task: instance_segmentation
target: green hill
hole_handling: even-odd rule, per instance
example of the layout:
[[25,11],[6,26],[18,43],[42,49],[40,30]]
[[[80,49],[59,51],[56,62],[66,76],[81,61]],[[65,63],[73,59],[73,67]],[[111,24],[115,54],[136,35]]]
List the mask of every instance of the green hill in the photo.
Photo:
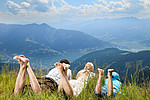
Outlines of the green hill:
[[0,63],[0,74],[5,73],[3,72],[16,71],[18,70],[20,65],[19,64],[11,63]]
[[[72,68],[75,72],[75,73],[84,68],[84,67],[87,62],[91,62],[94,63],[95,67],[95,69],[96,71],[98,67],[103,69],[106,70],[106,74],[107,73],[107,69],[112,68],[120,74],[121,80],[123,80],[127,77],[124,76],[128,76],[132,74],[134,76],[138,76],[138,79],[142,79],[140,78],[142,77],[138,75],[141,75],[145,77],[145,79],[149,77],[150,75],[150,51],[143,51],[135,53],[130,52],[121,50],[114,48],[108,48],[110,49],[106,49],[93,52],[85,55],[71,63],[71,70]],[[143,80],[139,80],[141,81]]]
[[[19,94],[15,96],[12,91],[13,90],[15,86],[15,82],[17,77],[16,74],[18,74],[14,71],[12,72],[8,72],[4,74],[0,74],[0,100],[66,100],[65,96],[61,95],[57,95],[57,90],[53,92],[55,93],[50,94],[50,92],[43,91],[37,95],[33,93],[31,88],[30,88],[24,93]],[[112,97],[106,99],[112,100],[127,100],[125,99],[130,100],[150,100],[150,92],[149,94],[150,88],[150,82],[146,83],[148,84],[142,83],[144,84],[137,85],[135,81],[132,81],[127,84],[123,84],[123,86],[121,90],[121,94],[116,94],[118,95],[114,98]],[[89,80],[86,87],[85,87],[81,93],[78,97],[74,96],[71,100],[98,100],[93,94],[97,81],[98,78],[96,73],[96,77],[92,78],[94,79],[89,79]],[[26,83],[29,83],[29,79],[30,78],[26,77]],[[37,75],[39,78],[41,74],[37,73]],[[105,99],[107,98],[103,99],[102,98],[100,100],[107,100]]]
[[[86,53],[89,52],[96,50],[105,48],[110,46],[112,45],[108,43],[100,40],[82,32],[73,30],[70,30],[56,29],[46,24],[30,24],[24,25],[8,24],[0,24],[0,53],[3,52],[7,55],[11,57],[18,54],[23,54],[29,58],[35,61],[38,59],[42,59],[45,63],[51,64],[59,60],[58,58],[67,58],[71,60],[73,60]],[[53,59],[54,61],[51,60]]]
[[79,58],[73,62],[71,64],[71,68],[76,70],[77,71],[78,71],[84,68],[85,64],[88,62],[92,62],[96,65],[99,66],[103,67],[101,66],[106,66],[113,62],[113,61],[119,57],[121,57],[123,55],[131,53],[132,52],[124,51],[114,48],[107,48],[107,49],[95,51],[96,52],[89,53]]

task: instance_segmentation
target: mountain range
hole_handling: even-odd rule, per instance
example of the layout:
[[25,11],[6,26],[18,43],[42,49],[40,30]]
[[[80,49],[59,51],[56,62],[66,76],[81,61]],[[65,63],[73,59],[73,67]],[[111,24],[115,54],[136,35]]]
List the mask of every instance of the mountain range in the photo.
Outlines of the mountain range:
[[[73,30],[70,30],[56,29],[44,23],[42,24],[37,24],[33,23],[33,24],[22,25],[16,24],[0,24],[0,50],[1,58],[5,58],[5,57],[9,59],[9,61],[11,60],[13,56],[20,54],[23,54],[34,62],[38,60],[48,64],[51,64],[63,58],[67,58],[71,61],[86,53],[100,49],[101,49],[112,46],[110,43],[102,41],[96,38],[82,32]],[[6,59],[0,59],[4,61]]]
[[142,79],[142,77],[146,77],[143,79],[150,78],[150,50],[148,51],[142,51],[135,53],[127,51],[116,49],[118,48],[107,48],[103,50],[94,51],[96,52],[89,53],[79,58],[73,62],[71,64],[71,69],[76,73],[80,70],[84,68],[85,64],[88,62],[92,62],[94,64],[95,68],[96,71],[98,69],[96,68],[101,68],[105,70],[105,74],[107,74],[107,69],[111,69],[112,68],[117,72],[120,74],[121,80],[124,80],[126,77],[127,76],[135,75],[136,73],[136,76]]
[[140,48],[141,49],[150,47],[150,35],[149,30],[150,28],[149,19],[139,19],[132,17],[129,18],[109,19],[100,19],[89,21],[85,21],[78,23],[70,25],[67,27],[65,27],[69,29],[57,29],[46,24],[45,23],[41,24],[28,24],[24,25],[18,24],[5,24],[1,23],[0,26],[0,70],[2,70],[2,66],[5,66],[7,63],[11,65],[10,70],[12,69],[12,66],[18,66],[18,64],[12,64],[13,60],[12,57],[16,55],[22,54],[29,58],[31,63],[33,65],[38,62],[47,68],[54,67],[50,65],[62,59],[68,59],[71,63],[71,68],[76,74],[80,70],[84,68],[85,64],[88,62],[92,62],[95,66],[95,71],[98,67],[105,70],[106,74],[108,68],[112,68],[120,74],[121,80],[125,80],[127,76],[134,75],[138,76],[142,81],[142,75],[146,78],[150,76],[150,50],[145,51],[135,52],[126,51],[119,49],[110,47],[118,47],[126,49],[136,49]]
[[[97,68],[99,68],[104,69],[105,73],[106,77],[107,75],[107,69],[112,69],[112,68],[117,72],[119,73],[120,77],[120,78],[122,82],[127,81],[133,79],[131,78],[136,79],[138,83],[143,82],[144,82],[150,79],[150,50],[148,51],[142,51],[135,53],[127,51],[116,49],[118,48],[107,48],[105,49],[96,51],[86,54],[83,56],[79,58],[71,63],[71,67],[70,68],[75,75],[79,70],[83,69],[86,63],[88,62],[92,62],[94,65],[95,73],[97,73]],[[2,73],[4,73],[4,71],[13,70],[18,70],[19,66],[19,64],[9,63],[0,63],[0,74],[2,69]],[[47,72],[51,69],[48,67],[43,69],[42,68],[43,73],[47,74]],[[32,65],[33,70],[36,72],[37,70]],[[131,77],[132,75],[132,78]]]
[[[56,23],[52,25],[59,28],[68,29],[72,29],[81,31],[86,33],[90,35],[100,39],[101,40],[109,42],[113,44],[115,44],[119,46],[123,49],[129,49],[127,50],[133,49],[137,49],[137,52],[139,49],[139,51],[146,48],[146,47],[150,47],[150,46],[144,43],[143,45],[142,41],[150,40],[150,30],[149,32],[150,26],[150,19],[139,19],[135,17],[123,17],[121,18],[116,18],[108,19],[110,18],[101,19],[97,19],[85,21],[84,20],[77,22],[79,21],[72,22],[74,21],[67,21],[69,22],[64,21],[57,23]],[[60,24],[61,23],[63,24]]]

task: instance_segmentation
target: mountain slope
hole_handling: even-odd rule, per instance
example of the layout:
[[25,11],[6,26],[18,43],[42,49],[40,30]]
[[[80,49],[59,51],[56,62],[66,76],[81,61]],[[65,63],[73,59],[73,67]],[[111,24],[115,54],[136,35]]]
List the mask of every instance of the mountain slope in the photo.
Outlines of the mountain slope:
[[149,47],[150,47],[150,39],[146,40],[141,42],[140,43],[145,45]]
[[[120,74],[122,80],[123,80],[126,78],[124,77],[132,74],[135,75],[144,73],[145,80],[149,76],[150,76],[150,51],[143,51],[136,53],[135,53],[124,51],[118,49],[112,48],[108,48],[110,49],[106,49],[93,52],[85,55],[71,63],[71,68],[75,70],[75,72],[78,72],[81,68],[82,70],[87,62],[91,62],[94,63],[95,67],[95,70],[97,70],[97,67],[101,68],[105,70],[112,68]],[[140,77],[142,76],[137,75]],[[148,72],[149,70],[149,73],[146,72]],[[107,73],[106,71],[105,74]]]
[[[89,34],[98,38],[105,41],[114,42],[118,42],[127,41],[125,42],[132,41],[138,41],[136,42],[143,41],[149,39],[150,39],[150,31],[149,33],[150,25],[150,19],[140,19],[133,17],[123,17],[123,18],[105,19],[97,19],[93,20],[83,21],[77,23],[73,22],[68,25],[64,25],[60,28],[73,29],[78,30]],[[61,27],[59,26],[58,26],[59,28]]]
[[[93,36],[100,39],[101,40],[109,42],[113,44],[117,45],[117,47],[124,49],[139,51],[147,49],[149,47],[150,47],[149,45],[142,45],[144,44],[140,42],[142,41],[149,40],[150,38],[150,30],[149,32],[150,26],[150,19],[140,19],[133,17],[124,17],[122,18],[115,18],[111,19],[109,18],[101,19],[97,19],[85,21],[68,21],[69,25],[65,20],[64,22],[56,23],[54,26],[65,29],[72,29],[81,31],[91,35],[92,36]],[[60,23],[64,23],[61,27]],[[65,24],[66,22],[66,26]]]
[[88,62],[92,62],[98,66],[104,66],[102,65],[106,66],[114,61],[114,60],[123,55],[130,53],[131,52],[126,51],[122,51],[118,49],[114,48],[107,48],[103,50],[100,50],[93,52],[87,54],[79,58],[73,62],[71,64],[72,67],[71,68],[76,70],[77,71],[78,71],[84,68],[85,64]]
[[97,49],[101,49],[112,45],[108,44],[110,43],[105,42],[79,31],[68,30],[56,29],[47,25],[48,24],[43,24],[39,25],[37,24],[17,25],[12,24],[8,25],[4,24],[0,24],[0,35],[3,37],[0,37],[0,51],[5,51],[5,55],[6,54],[10,56],[13,56],[17,54],[23,54],[28,57],[35,60],[36,59],[38,59],[47,60],[48,64],[53,58],[59,59],[56,57],[60,57],[60,59],[65,57],[67,58],[68,56],[71,60],[74,59],[75,59],[83,54]]

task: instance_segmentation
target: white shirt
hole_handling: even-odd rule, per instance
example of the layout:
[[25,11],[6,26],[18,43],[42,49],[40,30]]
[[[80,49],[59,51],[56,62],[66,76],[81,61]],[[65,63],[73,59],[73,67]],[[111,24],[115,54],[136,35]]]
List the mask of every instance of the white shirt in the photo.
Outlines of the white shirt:
[[[53,68],[53,69],[49,71],[49,73],[44,77],[47,77],[52,78],[58,85],[59,83],[60,78],[61,78],[57,68]],[[69,81],[72,77],[72,74],[70,69],[68,69],[67,72],[67,77]]]

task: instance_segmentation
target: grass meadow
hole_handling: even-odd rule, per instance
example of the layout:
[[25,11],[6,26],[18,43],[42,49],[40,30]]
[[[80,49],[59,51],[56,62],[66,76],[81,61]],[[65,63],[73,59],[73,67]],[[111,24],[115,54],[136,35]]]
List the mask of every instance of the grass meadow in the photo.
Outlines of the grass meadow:
[[[54,93],[50,94],[48,92],[44,92],[44,91],[36,95],[31,91],[33,90],[28,90],[28,92],[22,93],[15,96],[14,97],[13,91],[14,85],[15,87],[15,82],[17,77],[18,71],[13,71],[3,70],[1,74],[0,75],[0,100],[64,100],[66,99],[65,96],[61,95],[57,95],[57,89]],[[145,82],[140,84],[137,84],[137,82],[133,80],[132,81],[128,81],[125,83],[123,83],[123,86],[121,90],[121,94],[118,94],[115,98],[113,97],[105,98],[108,100],[150,100],[150,81]],[[74,97],[71,99],[76,100],[97,100],[100,98],[95,97],[93,94],[97,81],[98,77],[97,73],[96,76],[92,78],[89,79],[87,86],[86,86],[78,97]],[[36,72],[36,76],[38,77],[42,76],[42,73]],[[26,76],[26,83],[29,83],[29,78],[27,73]],[[104,79],[103,82],[104,84]]]

